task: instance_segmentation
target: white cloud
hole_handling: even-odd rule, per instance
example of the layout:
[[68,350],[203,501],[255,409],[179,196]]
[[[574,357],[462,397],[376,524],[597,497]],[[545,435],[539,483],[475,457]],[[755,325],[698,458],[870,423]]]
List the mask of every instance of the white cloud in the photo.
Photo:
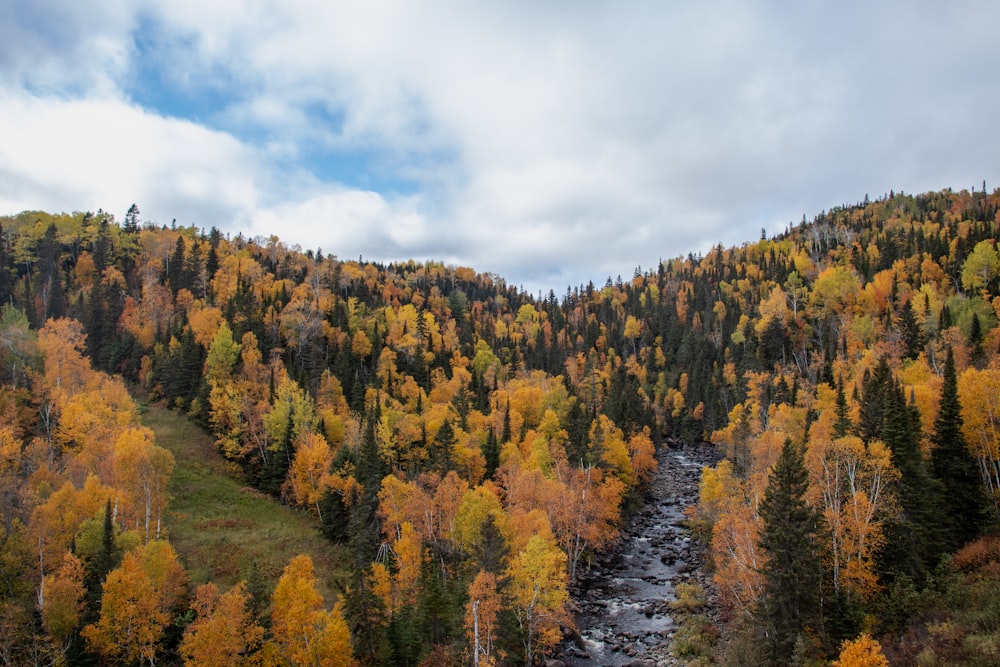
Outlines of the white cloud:
[[[147,0],[136,11],[127,3],[102,3],[98,10],[49,0],[38,9],[0,18],[0,72],[5,120],[27,123],[23,137],[2,147],[0,207],[30,200],[45,208],[139,205],[187,223],[252,225],[254,231],[347,257],[444,259],[499,273],[515,284],[554,290],[654,265],[658,259],[755,238],[762,225],[773,231],[819,210],[893,189],[915,191],[996,182],[1000,142],[990,130],[1000,88],[999,47],[990,33],[999,10],[987,2],[858,4],[777,6],[772,3],[545,3],[363,2]],[[214,130],[158,116],[124,100],[139,71],[131,30],[156,31],[146,55],[185,96],[206,91],[225,99],[209,118]],[[323,172],[324,155],[331,161],[361,159],[357,169],[373,171],[350,186]],[[59,154],[101,161],[101,169],[84,172],[60,167]],[[413,196],[394,193],[396,181],[409,181]],[[144,155],[130,171],[120,165],[135,152]]]
[[16,129],[0,145],[0,169],[20,175],[21,182],[0,181],[0,210],[46,209],[55,211],[94,210],[98,208],[121,213],[134,201],[147,213],[160,218],[181,218],[187,223],[211,224],[211,219],[232,220],[236,211],[252,210],[258,203],[257,189],[266,184],[254,151],[223,133],[208,130],[191,122],[162,118],[114,98],[63,100],[41,99],[25,95],[0,98],[0,125]]

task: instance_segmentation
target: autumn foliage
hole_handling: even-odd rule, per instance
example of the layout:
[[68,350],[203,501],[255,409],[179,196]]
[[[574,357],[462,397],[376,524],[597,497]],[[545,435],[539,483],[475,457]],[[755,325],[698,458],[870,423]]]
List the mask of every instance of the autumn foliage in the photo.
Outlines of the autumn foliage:
[[[543,659],[571,623],[568,594],[595,554],[613,545],[624,512],[640,498],[666,436],[713,443],[724,460],[704,471],[694,523],[709,542],[716,586],[730,618],[750,623],[766,594],[769,553],[759,544],[766,531],[761,512],[771,473],[787,440],[801,448],[807,479],[803,500],[821,521],[822,591],[838,618],[802,636],[820,643],[828,660],[908,581],[924,586],[944,555],[933,499],[948,491],[935,473],[966,451],[985,499],[983,516],[996,518],[1000,507],[1000,326],[999,195],[984,190],[889,196],[831,210],[770,238],[665,261],[635,275],[533,297],[497,276],[433,261],[369,262],[285,246],[276,236],[251,238],[192,227],[120,226],[108,213],[60,215],[31,212],[0,219],[0,554],[3,564],[2,656],[101,654],[106,661],[154,662],[171,655],[195,665],[223,661],[418,661],[433,655],[497,665]],[[313,567],[293,554],[275,592],[179,585],[181,559],[169,551],[169,483],[176,463],[144,426],[134,396],[165,403],[203,425],[248,486],[311,515],[346,563],[340,601],[317,599]],[[954,357],[956,400],[939,420],[948,350]],[[966,448],[940,448],[934,434],[961,432]]]

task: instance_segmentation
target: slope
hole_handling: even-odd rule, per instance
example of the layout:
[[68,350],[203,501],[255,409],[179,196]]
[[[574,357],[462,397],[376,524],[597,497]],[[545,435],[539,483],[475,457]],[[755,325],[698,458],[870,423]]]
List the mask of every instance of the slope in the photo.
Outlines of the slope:
[[166,525],[172,543],[181,555],[193,583],[200,584],[211,580],[223,586],[254,577],[251,573],[255,562],[261,586],[269,594],[285,566],[293,555],[305,553],[311,556],[316,566],[320,591],[326,600],[334,599],[338,578],[342,576],[339,549],[319,536],[314,517],[282,505],[270,497],[242,484],[238,466],[225,461],[217,452],[211,438],[189,420],[159,404],[150,404],[143,414],[143,423],[155,432],[157,443],[174,454],[176,464],[169,490],[172,497]]

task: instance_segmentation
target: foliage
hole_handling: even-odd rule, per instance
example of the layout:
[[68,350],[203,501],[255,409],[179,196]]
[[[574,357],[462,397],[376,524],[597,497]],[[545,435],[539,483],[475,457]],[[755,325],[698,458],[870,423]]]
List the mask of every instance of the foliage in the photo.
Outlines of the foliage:
[[[120,226],[108,213],[25,213],[0,219],[0,480],[0,534],[6,626],[4,655],[24,657],[44,643],[57,653],[63,631],[25,623],[72,548],[83,566],[86,604],[78,623],[100,628],[101,579],[124,566],[124,556],[167,536],[176,542],[196,580],[235,584],[257,560],[254,608],[268,607],[267,590],[293,554],[309,550],[322,574],[314,584],[328,596],[331,581],[351,580],[344,607],[358,655],[405,664],[473,656],[463,623],[471,589],[499,605],[496,624],[524,630],[498,633],[490,659],[542,656],[567,611],[560,595],[552,597],[550,622],[532,627],[523,597],[531,571],[545,564],[545,584],[556,592],[615,537],[622,510],[634,503],[655,468],[657,450],[665,436],[712,441],[727,458],[703,474],[702,497],[693,519],[711,543],[715,582],[735,624],[745,629],[776,584],[764,574],[779,566],[769,544],[767,485],[787,439],[802,451],[807,480],[801,498],[829,527],[817,540],[821,599],[833,601],[798,645],[802,657],[819,642],[828,659],[862,628],[856,617],[888,630],[913,612],[943,554],[976,537],[984,522],[946,522],[934,510],[947,499],[971,498],[981,485],[995,521],[1000,514],[996,357],[1000,346],[997,246],[1000,193],[944,190],[915,196],[898,193],[834,208],[768,239],[668,260],[632,276],[537,297],[521,292],[497,276],[432,261],[369,262],[287,247],[279,240],[141,223],[135,206]],[[139,411],[119,375],[138,392],[183,412],[207,430],[226,463],[205,455],[200,436],[154,436],[140,426]],[[314,525],[352,551],[349,576],[284,529]],[[169,654],[183,630],[170,617],[148,651]],[[950,473],[967,447],[977,475]],[[934,636],[951,641],[962,633],[937,624]],[[264,637],[263,662],[277,654]],[[479,574],[495,576],[494,591]],[[155,405],[146,416],[163,422]]]

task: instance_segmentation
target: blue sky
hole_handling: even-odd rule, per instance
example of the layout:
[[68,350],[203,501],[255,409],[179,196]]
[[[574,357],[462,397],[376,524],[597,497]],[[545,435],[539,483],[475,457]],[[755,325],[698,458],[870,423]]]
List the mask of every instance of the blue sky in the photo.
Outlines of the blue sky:
[[535,293],[625,276],[667,258],[756,239],[762,226],[772,232],[831,207],[887,193],[1000,186],[1000,135],[994,128],[1000,94],[1000,45],[994,37],[1000,6],[993,2],[780,3],[776,2],[364,2],[148,0],[82,3],[63,0],[0,3],[0,213],[109,209],[120,218],[134,201],[145,219],[268,236],[347,258],[440,260],[494,273]]

